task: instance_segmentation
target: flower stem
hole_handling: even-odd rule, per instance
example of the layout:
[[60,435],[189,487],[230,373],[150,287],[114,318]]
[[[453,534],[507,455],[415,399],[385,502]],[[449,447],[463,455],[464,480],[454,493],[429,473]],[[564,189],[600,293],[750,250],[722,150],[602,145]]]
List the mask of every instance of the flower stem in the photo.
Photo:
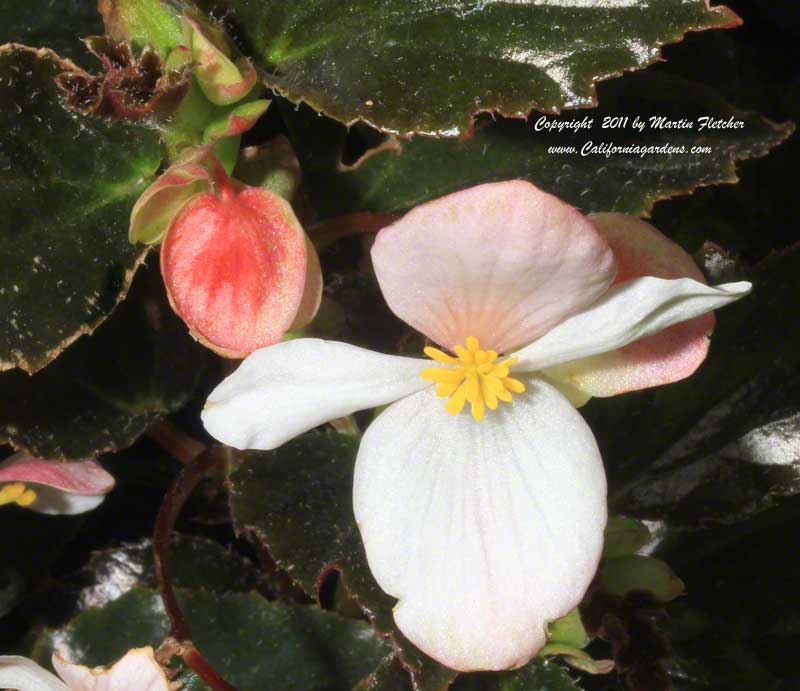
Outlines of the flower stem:
[[171,624],[170,636],[181,644],[183,658],[187,665],[201,677],[213,691],[236,691],[235,687],[226,682],[203,657],[191,641],[191,633],[177,599],[172,585],[169,568],[170,538],[179,514],[191,493],[208,472],[227,459],[213,448],[206,450],[182,469],[165,496],[157,517],[153,537],[153,545],[156,579],[165,609]]
[[164,451],[184,465],[188,465],[207,449],[206,445],[185,432],[171,421],[165,419],[153,423],[147,430],[146,435]]
[[214,163],[214,173],[219,195],[222,199],[231,199],[235,195],[230,179],[221,162],[216,157],[213,159]]
[[399,214],[376,212],[358,212],[324,220],[309,227],[307,233],[314,243],[315,247],[319,250],[341,238],[349,235],[365,233],[376,233],[384,227],[394,222],[400,218]]

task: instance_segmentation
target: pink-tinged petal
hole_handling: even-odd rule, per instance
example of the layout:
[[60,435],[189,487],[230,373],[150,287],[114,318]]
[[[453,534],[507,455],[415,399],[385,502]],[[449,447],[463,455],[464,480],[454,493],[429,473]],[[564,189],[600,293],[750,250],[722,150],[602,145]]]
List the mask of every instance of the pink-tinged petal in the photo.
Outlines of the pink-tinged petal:
[[482,346],[502,353],[538,338],[566,318],[595,301],[610,285],[616,272],[612,251],[591,222],[574,208],[523,180],[479,185],[421,205],[379,232],[371,253],[376,274],[387,303],[396,315],[447,349],[464,342],[469,335],[477,338]]
[[597,213],[588,215],[600,234],[607,240],[616,258],[618,270],[614,283],[619,283],[643,276],[653,276],[666,279],[681,278],[691,278],[699,282],[705,282],[704,276],[691,257],[685,250],[650,224],[636,217],[620,213]]
[[18,452],[0,464],[0,482],[16,482],[33,483],[48,486],[64,492],[82,494],[106,494],[113,489],[115,482],[113,477],[94,460],[67,462],[34,458],[23,452]]
[[602,549],[606,512],[606,484],[602,460],[590,429],[575,408],[546,382],[533,377],[525,382],[528,389],[511,403],[489,412],[480,424],[467,415],[451,416],[431,388],[415,393],[386,408],[368,428],[360,443],[354,475],[354,509],[371,571],[383,590],[399,599],[393,614],[401,631],[425,653],[447,666],[462,671],[511,668],[524,664],[546,644],[546,624],[565,615],[578,605],[594,577]]
[[[678,381],[691,375],[705,359],[710,343],[709,338],[714,326],[714,314],[709,312],[693,319],[678,323],[656,334],[641,339],[614,351],[566,364],[547,372],[548,376],[567,382],[590,396],[610,396]],[[618,272],[615,284],[643,276],[653,276],[666,279],[689,278],[705,283],[703,275],[690,256],[679,246],[649,224],[635,217],[616,213],[602,213],[589,216],[598,230],[608,241],[617,260]]]
[[106,494],[112,490],[115,484],[115,479],[94,460],[67,462],[34,458],[24,452],[18,452],[0,464],[0,484],[9,483],[22,483],[30,486],[36,496],[32,503],[25,506],[40,513],[73,515],[90,510],[102,503]]
[[170,227],[161,248],[161,268],[170,301],[175,311],[186,323],[196,338],[219,354],[229,357],[243,357],[260,348],[278,342],[294,320],[300,306],[306,280],[307,251],[305,234],[287,201],[267,190],[249,187],[235,190],[222,179],[220,195],[202,194],[195,197],[181,212]]
[[171,691],[170,684],[163,670],[154,658],[153,650],[149,647],[131,650],[110,668],[98,668],[90,669],[84,666],[71,663],[57,654],[53,655],[52,662],[56,671],[69,687],[70,691]]

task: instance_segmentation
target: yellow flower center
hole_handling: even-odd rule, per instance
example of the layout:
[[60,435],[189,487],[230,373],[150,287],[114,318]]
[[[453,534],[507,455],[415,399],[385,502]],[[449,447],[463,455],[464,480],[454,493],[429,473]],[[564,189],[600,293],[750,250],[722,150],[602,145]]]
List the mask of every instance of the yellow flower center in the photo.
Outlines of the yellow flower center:
[[437,382],[436,395],[449,398],[445,406],[446,411],[454,415],[461,412],[466,402],[469,401],[473,418],[477,421],[484,420],[486,407],[494,411],[498,406],[498,401],[512,402],[512,393],[520,394],[526,390],[522,382],[509,377],[509,368],[516,363],[517,358],[510,358],[496,364],[498,353],[491,350],[481,350],[478,340],[474,337],[468,337],[466,341],[466,347],[457,344],[453,349],[456,357],[447,354],[437,348],[429,347],[423,349],[426,355],[445,366],[426,369],[421,374],[421,378]]
[[0,506],[7,504],[15,503],[21,506],[28,506],[34,502],[36,498],[36,493],[32,490],[26,487],[25,483],[17,482],[0,487]]

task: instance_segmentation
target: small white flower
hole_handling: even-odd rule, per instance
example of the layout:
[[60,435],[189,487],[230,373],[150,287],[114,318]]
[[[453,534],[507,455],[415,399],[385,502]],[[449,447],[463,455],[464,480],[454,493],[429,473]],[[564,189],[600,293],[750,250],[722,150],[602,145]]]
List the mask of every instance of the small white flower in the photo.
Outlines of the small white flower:
[[35,458],[24,452],[19,452],[0,462],[0,505],[16,504],[41,513],[71,515],[83,513],[94,509],[102,503],[115,484],[114,478],[94,460],[67,462]]
[[53,655],[52,661],[57,677],[28,658],[17,656],[0,656],[0,687],[22,691],[171,691],[172,687],[166,677],[164,671],[154,658],[152,647],[131,650],[110,668],[98,668],[92,669],[69,662],[57,654]]
[[379,354],[345,344],[312,339],[287,341],[255,352],[211,394],[202,420],[218,440],[237,448],[274,449],[295,436],[329,420],[390,402],[362,437],[355,468],[354,509],[371,569],[381,587],[399,600],[393,615],[400,630],[424,652],[455,670],[500,669],[523,665],[546,643],[545,625],[577,607],[593,577],[601,554],[606,513],[606,480],[595,438],[574,406],[589,398],[674,381],[689,375],[704,359],[714,318],[702,315],[744,296],[751,289],[747,282],[708,287],[686,253],[642,221],[614,214],[586,218],[568,205],[521,180],[475,187],[417,207],[378,235],[371,255],[384,298],[397,316],[456,355],[426,348],[433,361]]

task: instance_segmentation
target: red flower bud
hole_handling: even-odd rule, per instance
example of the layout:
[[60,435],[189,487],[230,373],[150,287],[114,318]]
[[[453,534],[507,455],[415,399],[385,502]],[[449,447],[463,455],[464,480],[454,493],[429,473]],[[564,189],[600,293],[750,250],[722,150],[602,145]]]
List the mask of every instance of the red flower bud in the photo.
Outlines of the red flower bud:
[[195,337],[217,353],[229,357],[244,357],[252,351],[279,341],[298,313],[306,282],[307,262],[306,236],[287,201],[267,190],[237,184],[235,188],[218,163],[216,169],[218,194],[202,193],[195,196],[175,218],[168,230],[161,247],[161,270],[173,309],[186,323]]

